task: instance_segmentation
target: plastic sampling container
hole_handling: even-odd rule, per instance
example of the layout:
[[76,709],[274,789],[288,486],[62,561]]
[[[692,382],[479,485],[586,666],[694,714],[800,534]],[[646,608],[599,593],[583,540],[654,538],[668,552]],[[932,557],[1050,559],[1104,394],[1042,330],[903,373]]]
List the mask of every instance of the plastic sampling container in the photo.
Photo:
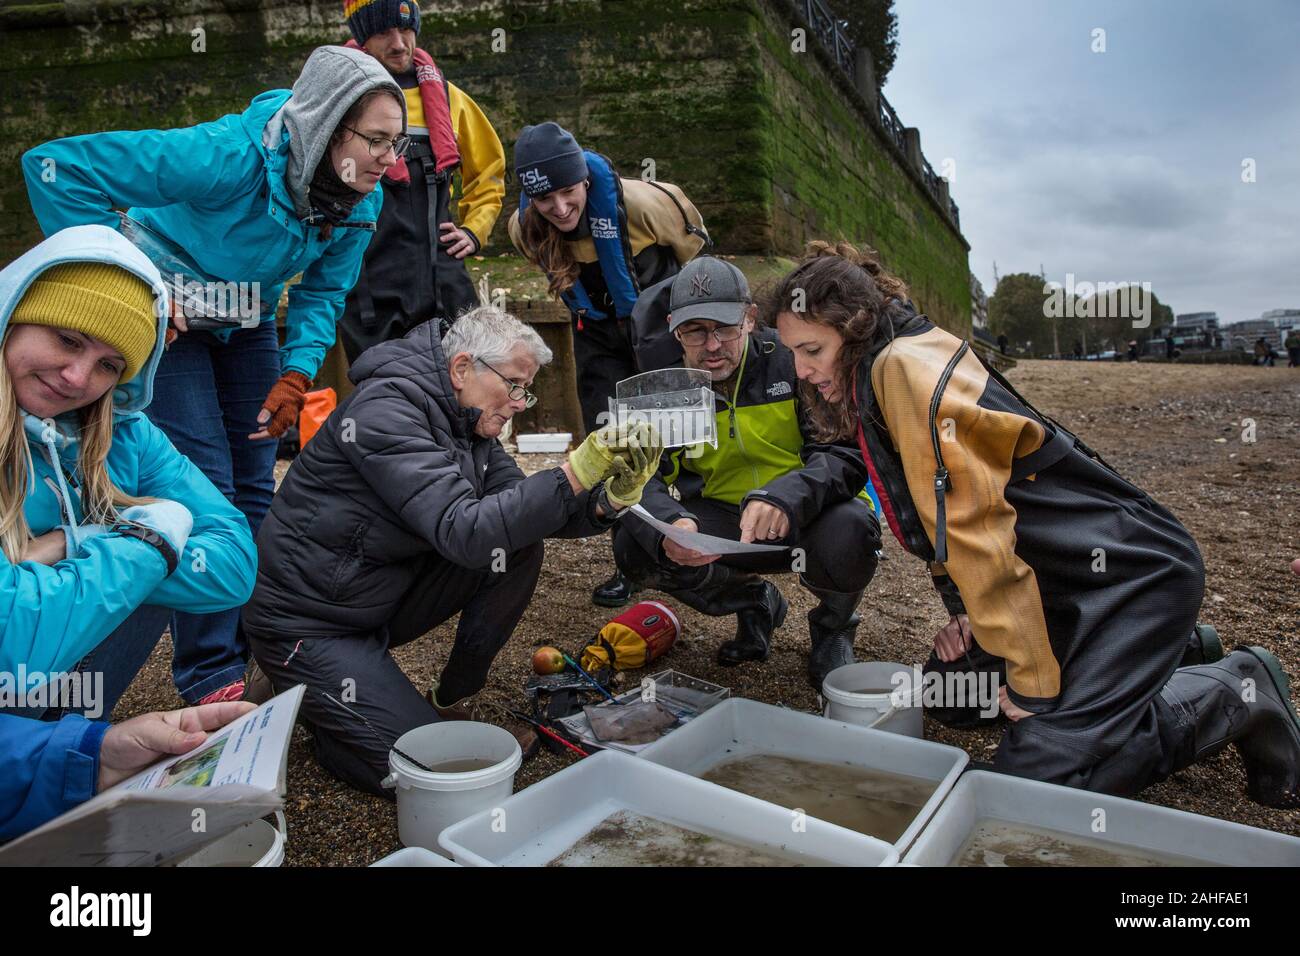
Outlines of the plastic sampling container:
[[1215,865],[1232,866],[1300,866],[1300,839],[1266,830],[1117,797],[984,771],[971,771],[963,775],[904,858],[905,863],[926,866],[952,866],[980,821],[989,819],[1068,834],[1089,842],[1113,845],[1118,850],[1142,851]]
[[439,839],[442,848],[465,866],[540,866],[555,860],[616,813],[628,812],[810,865],[878,866],[895,864],[899,856],[890,844],[810,818],[798,819],[788,810],[702,781],[651,762],[614,751],[603,751],[579,762],[515,794],[496,811],[488,810],[446,828]]
[[520,453],[562,453],[567,450],[572,440],[572,434],[568,432],[560,433],[546,433],[524,434],[517,436],[517,448]]
[[[522,761],[522,752],[514,736],[501,727],[473,721],[444,721],[412,729],[399,738],[389,756],[390,773],[381,785],[396,788],[400,840],[406,847],[416,846],[438,851],[438,835],[448,826],[485,809],[499,806],[512,794],[514,777]],[[445,772],[436,770],[440,765],[470,761],[486,764],[481,769]],[[424,770],[398,754],[399,750],[434,770]]]
[[704,370],[677,367],[646,372],[617,382],[614,396],[609,399],[610,423],[645,421],[654,425],[665,448],[686,446],[705,443],[717,448],[717,432],[715,402],[710,373]]
[[918,810],[912,822],[893,844],[900,853],[910,845],[947,796],[969,761],[967,753],[959,748],[866,728],[737,697],[721,703],[700,717],[646,748],[638,756],[643,759],[699,778],[723,762],[756,755],[776,755],[819,763],[840,764],[933,781],[936,789]]

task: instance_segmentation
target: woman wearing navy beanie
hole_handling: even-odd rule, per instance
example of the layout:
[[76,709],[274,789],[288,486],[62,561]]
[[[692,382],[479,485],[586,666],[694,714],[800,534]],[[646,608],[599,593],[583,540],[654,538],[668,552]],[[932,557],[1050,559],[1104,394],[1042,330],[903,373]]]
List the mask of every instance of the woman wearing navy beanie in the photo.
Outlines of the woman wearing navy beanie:
[[[572,315],[579,398],[587,432],[597,429],[618,381],[640,372],[633,350],[632,311],[641,290],[675,274],[708,242],[701,215],[677,185],[620,177],[607,157],[581,147],[573,135],[553,121],[525,127],[514,145],[515,172],[521,187],[519,207],[509,222],[510,237],[518,251],[547,275],[550,294],[561,300]],[[594,603],[617,608],[631,600],[631,583],[617,573],[593,592]],[[672,349],[664,366],[681,359],[680,348],[665,329],[664,343]]]

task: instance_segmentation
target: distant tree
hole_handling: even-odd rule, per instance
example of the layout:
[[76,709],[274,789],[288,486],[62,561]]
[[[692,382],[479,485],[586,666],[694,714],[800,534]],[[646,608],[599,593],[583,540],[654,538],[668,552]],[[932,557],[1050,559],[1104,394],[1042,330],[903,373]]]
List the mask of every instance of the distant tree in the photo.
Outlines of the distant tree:
[[[1040,276],[1024,273],[1016,273],[1001,277],[989,302],[989,327],[994,336],[1005,333],[1014,349],[1026,348],[1026,343],[1032,343],[1029,349],[1033,354],[1049,354],[1053,348],[1052,322],[1047,318],[1045,306],[1048,295],[1044,291],[1044,281]],[[1057,329],[1062,341],[1070,344],[1073,340],[1064,338],[1064,329]]]
[[1104,344],[1121,351],[1131,339],[1143,344],[1156,335],[1161,326],[1173,324],[1174,311],[1158,299],[1154,292],[1147,297],[1139,285],[1133,284],[1120,291],[1097,292],[1075,301],[1073,311],[1086,328],[1090,346]]
[[842,27],[855,46],[864,47],[871,53],[877,85],[883,87],[895,63],[898,46],[898,20],[893,8],[893,0],[827,0],[828,5],[838,17],[843,18]]

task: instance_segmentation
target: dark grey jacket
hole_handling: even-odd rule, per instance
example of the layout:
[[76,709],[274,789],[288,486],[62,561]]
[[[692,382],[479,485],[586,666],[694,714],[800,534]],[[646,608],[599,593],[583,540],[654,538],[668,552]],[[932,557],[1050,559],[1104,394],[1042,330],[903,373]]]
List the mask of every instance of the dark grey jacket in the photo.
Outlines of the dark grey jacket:
[[259,569],[254,595],[244,610],[244,625],[251,634],[264,638],[326,636],[379,628],[388,622],[418,575],[439,559],[472,568],[490,568],[498,548],[510,553],[548,537],[581,537],[602,533],[613,521],[595,518],[590,494],[575,495],[561,469],[554,468],[525,477],[497,440],[478,437],[473,431],[480,410],[458,406],[434,321],[418,326],[405,337],[372,347],[361,356],[349,374],[358,387],[331,416],[291,466],[258,533]]

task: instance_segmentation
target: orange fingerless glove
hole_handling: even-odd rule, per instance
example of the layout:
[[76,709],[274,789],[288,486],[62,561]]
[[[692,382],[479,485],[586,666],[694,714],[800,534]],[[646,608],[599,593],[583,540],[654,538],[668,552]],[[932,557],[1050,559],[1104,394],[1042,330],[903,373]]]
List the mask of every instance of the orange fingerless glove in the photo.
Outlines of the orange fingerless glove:
[[311,380],[301,372],[291,371],[284,374],[271,389],[262,408],[272,416],[264,428],[269,435],[277,438],[284,434],[286,430],[296,422],[306,400],[306,394],[311,385]]

